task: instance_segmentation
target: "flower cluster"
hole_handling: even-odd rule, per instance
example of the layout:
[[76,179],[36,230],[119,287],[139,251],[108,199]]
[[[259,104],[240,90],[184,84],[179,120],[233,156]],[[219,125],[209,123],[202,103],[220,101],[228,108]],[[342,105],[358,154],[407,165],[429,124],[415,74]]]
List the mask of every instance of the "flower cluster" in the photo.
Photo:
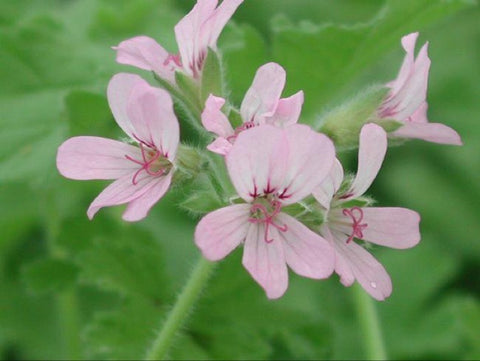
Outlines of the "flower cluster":
[[[346,287],[356,280],[374,299],[383,300],[392,293],[391,280],[384,268],[358,241],[401,249],[415,246],[420,240],[419,224],[420,216],[412,210],[394,207],[372,207],[370,198],[363,196],[380,170],[390,138],[417,138],[437,143],[462,144],[459,135],[447,126],[427,121],[426,90],[430,63],[426,43],[415,60],[414,49],[418,33],[407,35],[402,40],[406,55],[397,78],[384,86],[388,90],[373,112],[362,119],[356,135],[358,147],[358,170],[355,177],[344,176],[344,170],[336,155],[336,144],[327,136],[305,124],[298,124],[305,94],[301,91],[282,99],[287,73],[278,63],[267,63],[259,68],[238,110],[213,87],[204,97],[197,90],[212,83],[204,67],[212,55],[220,62],[216,42],[223,28],[243,0],[225,0],[219,5],[217,0],[198,0],[193,9],[174,27],[179,53],[171,54],[149,37],[139,36],[124,41],[115,47],[117,62],[154,72],[162,87],[154,87],[137,75],[122,73],[115,75],[108,84],[107,97],[115,120],[130,139],[125,142],[90,136],[80,136],[69,139],[60,146],[57,156],[57,167],[61,174],[72,179],[115,179],[91,204],[87,213],[91,219],[101,207],[128,204],[122,218],[128,221],[140,221],[173,184],[180,185],[186,180],[180,176],[185,170],[190,174],[207,173],[210,180],[223,172],[229,177],[231,193],[221,197],[224,206],[209,212],[205,211],[195,230],[194,240],[204,257],[211,261],[221,260],[238,247],[243,246],[243,265],[271,299],[282,297],[288,286],[288,268],[299,275],[314,279],[325,279],[335,272]],[[180,123],[187,120],[196,122],[214,140],[192,153],[180,143]],[[192,104],[201,104],[200,111],[193,107],[185,113],[196,115],[193,119],[178,118],[173,106],[176,102],[187,108]],[[187,91],[177,80],[178,73],[190,80],[194,91]],[[190,166],[216,156],[222,162],[207,162],[203,168]],[[388,129],[383,125],[390,120],[396,123],[395,129]],[[189,188],[195,189],[196,177],[189,177]],[[221,66],[213,76],[222,78]]]

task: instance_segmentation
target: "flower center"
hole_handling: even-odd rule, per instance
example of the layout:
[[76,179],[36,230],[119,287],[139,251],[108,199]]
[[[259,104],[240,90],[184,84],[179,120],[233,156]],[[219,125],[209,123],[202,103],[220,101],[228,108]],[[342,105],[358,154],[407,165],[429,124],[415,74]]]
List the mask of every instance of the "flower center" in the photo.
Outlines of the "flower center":
[[281,207],[281,203],[277,200],[273,200],[266,198],[258,198],[251,208],[251,215],[249,219],[249,223],[265,223],[265,228],[264,239],[267,244],[273,242],[273,238],[269,240],[269,230],[270,226],[274,227],[278,230],[282,232],[287,232],[288,228],[286,224],[280,225],[275,222],[275,216],[280,213]]
[[364,215],[362,209],[359,207],[353,207],[349,209],[343,209],[342,213],[347,216],[348,216],[352,219],[353,223],[352,228],[352,233],[347,240],[346,243],[348,243],[352,241],[354,237],[359,238],[363,238],[363,230],[369,226],[365,223],[361,224]]
[[168,173],[171,167],[171,162],[167,159],[167,155],[163,154],[152,144],[150,144],[140,141],[139,145],[141,150],[142,159],[138,160],[128,155],[125,155],[125,158],[141,166],[135,173],[132,178],[132,184],[136,185],[138,182],[137,178],[142,171],[144,171],[149,175],[154,177],[158,177]]

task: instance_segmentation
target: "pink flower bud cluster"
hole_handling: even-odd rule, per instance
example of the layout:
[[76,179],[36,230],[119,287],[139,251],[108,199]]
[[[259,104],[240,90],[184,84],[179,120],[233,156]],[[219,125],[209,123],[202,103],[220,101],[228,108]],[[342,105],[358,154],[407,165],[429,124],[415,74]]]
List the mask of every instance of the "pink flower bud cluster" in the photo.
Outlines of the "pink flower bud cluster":
[[[353,181],[344,178],[344,169],[336,157],[334,143],[326,136],[303,124],[298,124],[304,97],[302,90],[287,98],[281,98],[286,79],[286,71],[277,63],[268,63],[259,68],[239,110],[242,124],[234,126],[223,110],[226,100],[212,93],[205,102],[201,116],[202,125],[215,136],[206,149],[223,156],[228,174],[239,200],[207,214],[197,224],[194,240],[204,257],[212,261],[221,260],[238,247],[243,246],[243,265],[271,299],[282,297],[288,286],[288,268],[299,275],[314,279],[325,279],[335,272],[346,287],[356,281],[377,300],[383,300],[392,293],[391,279],[384,268],[357,240],[399,249],[414,247],[420,240],[419,226],[420,216],[412,210],[394,207],[369,207],[363,196],[380,170],[388,145],[388,135],[378,124],[366,123],[359,134],[358,170]],[[168,190],[178,166],[177,151],[180,141],[179,125],[170,94],[165,90],[151,86],[137,75],[121,73],[114,76],[108,86],[108,101],[116,121],[129,138],[128,142],[88,136],[74,137],[63,143],[58,150],[57,166],[61,174],[72,179],[109,179],[114,180],[91,204],[87,212],[90,219],[101,207],[128,204],[122,218],[128,221],[138,221],[145,217],[151,208]],[[151,71],[175,88],[175,72],[181,72],[195,81],[201,81],[204,62],[209,48],[216,51],[216,42],[223,28],[243,0],[224,0],[219,6],[217,0],[198,0],[193,9],[174,28],[180,53],[171,54],[149,37],[141,36],[126,40],[115,47],[118,62]],[[391,90],[377,111],[378,118],[395,120],[404,124],[390,137],[417,138],[440,143],[461,144],[460,138],[456,132],[441,124],[427,123],[425,97],[430,63],[425,45],[415,61],[413,54],[417,34],[409,34],[401,40],[407,54],[397,79],[386,85]],[[308,226],[288,210],[298,204],[308,213],[314,208],[321,217],[318,227]]]

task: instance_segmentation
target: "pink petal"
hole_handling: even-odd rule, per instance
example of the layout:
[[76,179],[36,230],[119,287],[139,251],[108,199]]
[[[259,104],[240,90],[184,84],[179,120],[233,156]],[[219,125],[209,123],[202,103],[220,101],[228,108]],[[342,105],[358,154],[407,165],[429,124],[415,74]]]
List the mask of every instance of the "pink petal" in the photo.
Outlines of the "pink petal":
[[196,228],[195,233],[195,243],[200,249],[204,257],[211,261],[216,261],[222,259],[236,248],[241,242],[245,240],[250,224],[248,220],[250,216],[250,204],[238,204],[219,209],[208,214],[201,219]]
[[149,71],[153,71],[166,80],[172,83],[175,83],[174,74],[174,69],[165,65],[165,61],[168,59],[169,53],[152,38],[145,36],[138,36],[121,42],[118,46],[112,48],[117,51],[116,60],[119,63],[134,66]]
[[431,62],[427,55],[428,47],[428,43],[426,43],[420,51],[415,63],[414,73],[408,78],[405,84],[396,96],[398,104],[396,108],[396,113],[394,118],[403,121],[413,114],[421,104],[425,101],[428,83],[428,75]]
[[196,69],[197,62],[202,53],[206,55],[206,49],[201,46],[199,39],[201,26],[212,14],[216,7],[218,2],[217,0],[198,0],[196,4],[190,12],[175,26],[174,30],[180,54],[185,72],[190,75],[194,75],[193,69]]
[[160,198],[162,198],[169,188],[171,183],[173,172],[171,172],[163,177],[158,177],[155,183],[149,190],[139,197],[129,202],[127,207],[122,217],[126,221],[134,222],[140,220],[146,217],[149,211],[154,204],[157,203]]
[[135,86],[128,100],[127,109],[127,114],[134,128],[134,134],[135,138],[149,144],[155,145],[157,149],[161,150],[162,154],[167,154],[169,160],[173,161],[176,153],[179,141],[179,125],[173,109],[173,103],[171,97],[165,90],[153,87],[145,83],[140,83]]
[[313,232],[294,218],[284,213],[280,213],[276,218],[276,222],[287,226],[287,232],[277,232],[280,236],[283,242],[283,247],[286,261],[288,265],[293,271],[302,276],[317,279],[321,279],[329,277],[333,271],[335,258],[333,249],[327,241],[317,234]]
[[335,246],[336,241],[331,230],[328,228],[327,224],[323,224],[320,229],[320,234],[323,235],[333,248],[335,253],[335,263],[334,270],[340,277],[340,282],[347,287],[352,286],[355,280],[355,276],[349,264],[348,260],[339,253],[338,247]]
[[218,136],[226,138],[234,134],[234,131],[228,119],[225,115],[221,110],[221,109],[225,103],[225,99],[215,96],[211,94],[208,98],[201,116],[203,126],[209,131],[214,133]]
[[353,242],[346,243],[346,236],[332,232],[334,238],[333,243],[336,253],[337,258],[335,271],[341,278],[342,285],[348,286],[352,284],[353,279],[356,279],[363,288],[374,298],[381,301],[390,296],[392,289],[391,279],[383,266],[368,252],[364,248]]
[[131,122],[127,113],[127,104],[133,90],[137,85],[144,86],[148,86],[148,83],[139,76],[134,74],[120,73],[113,76],[108,85],[107,94],[108,101],[115,120],[125,133],[134,139],[135,128]]
[[458,133],[451,128],[443,124],[437,123],[422,123],[406,122],[405,125],[389,135],[393,137],[404,138],[411,138],[422,139],[431,142],[443,144],[458,145],[462,145],[463,143]]
[[404,85],[407,80],[413,72],[414,68],[414,54],[416,41],[418,37],[419,33],[415,32],[410,34],[403,37],[402,38],[401,42],[406,54],[398,75],[396,79],[387,85],[392,89],[391,92],[392,94],[396,94]]
[[267,118],[267,123],[276,125],[277,126],[285,126],[297,123],[301,112],[304,100],[304,95],[303,91],[299,91],[299,92],[287,98],[280,99],[277,105],[275,112],[271,118]]
[[388,145],[387,136],[383,128],[373,123],[370,123],[363,126],[360,134],[360,138],[358,162],[358,170],[354,181],[350,189],[347,193],[348,196],[346,200],[356,198],[364,194],[374,180],[380,169],[384,159]]
[[403,249],[410,248],[418,244],[421,238],[419,229],[420,215],[416,212],[405,208],[369,207],[362,208],[363,216],[363,222],[369,225],[363,231],[363,240],[380,245],[398,249]]
[[232,147],[232,144],[227,140],[225,138],[219,137],[207,146],[207,149],[213,152],[224,156],[228,154]]
[[134,173],[119,178],[102,191],[94,200],[91,204],[87,212],[88,217],[92,219],[94,215],[98,212],[98,210],[104,207],[118,205],[127,203],[135,199],[140,197],[150,190],[157,182],[158,179],[149,175],[145,172],[141,172],[137,178],[137,184],[133,185],[133,179]]
[[271,233],[275,240],[270,243],[265,242],[264,235],[265,230],[263,222],[258,224],[251,224],[248,231],[245,243],[242,263],[254,279],[266,292],[268,298],[273,299],[281,297],[285,292],[288,286],[288,273],[282,243],[275,234],[276,229],[274,227]]
[[200,29],[200,38],[199,42],[201,47],[205,48],[209,47],[216,50],[216,43],[222,31],[226,24],[230,19],[233,15],[238,7],[244,0],[223,0],[221,4],[215,9],[213,13],[202,25]]
[[325,135],[315,132],[305,125],[295,124],[288,127],[284,130],[289,150],[288,154],[287,171],[284,178],[283,188],[281,200],[285,204],[291,204],[295,203],[309,195],[324,181],[333,165],[335,157],[335,149],[331,140]]
[[267,63],[259,68],[256,73],[255,77],[251,86],[247,92],[241,105],[241,115],[244,122],[255,120],[261,124],[263,121],[263,117],[270,117],[275,113],[279,100],[285,84],[286,76],[285,70],[279,65],[275,63]]
[[286,132],[279,128],[269,125],[265,125],[253,128],[239,134],[234,145],[226,157],[226,161],[229,174],[233,184],[239,196],[248,202],[253,201],[255,194],[261,194],[270,191],[278,190],[282,185],[284,181],[288,157],[289,145]]
[[414,123],[428,123],[427,114],[428,106],[427,102],[423,102],[404,124],[407,124],[411,122]]
[[140,151],[137,147],[114,140],[98,137],[82,136],[68,139],[59,147],[57,155],[57,168],[62,175],[68,178],[80,180],[97,179],[116,179],[134,172],[139,166],[125,157],[127,155],[135,159],[141,159]]
[[312,194],[321,205],[328,210],[330,208],[331,202],[335,194],[341,186],[344,176],[343,167],[336,157],[333,164],[333,165],[329,174],[322,184],[315,189]]

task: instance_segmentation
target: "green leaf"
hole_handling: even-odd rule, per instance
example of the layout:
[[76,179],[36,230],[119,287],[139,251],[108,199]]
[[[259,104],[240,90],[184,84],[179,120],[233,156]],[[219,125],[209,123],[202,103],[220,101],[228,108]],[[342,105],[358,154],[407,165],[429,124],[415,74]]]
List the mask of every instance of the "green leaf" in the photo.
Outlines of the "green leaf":
[[62,121],[63,99],[71,87],[86,87],[92,84],[99,86],[99,81],[106,81],[106,77],[99,77],[98,52],[88,52],[86,47],[80,52],[79,44],[72,41],[73,34],[66,24],[53,16],[37,16],[20,23],[16,28],[0,30],[0,75],[4,81],[1,85],[2,93],[0,100],[0,125],[4,130],[0,139],[0,181],[20,180],[33,181],[45,180],[50,173],[56,172],[54,167],[56,148],[64,138],[66,127]]
[[136,297],[128,299],[121,307],[112,311],[100,312],[95,315],[93,322],[86,328],[83,337],[85,341],[87,357],[91,359],[140,359],[144,357],[157,328],[160,324],[160,322],[165,313],[162,309],[151,302],[143,298]]
[[219,41],[219,48],[222,53],[222,59],[224,63],[224,68],[226,72],[227,88],[227,93],[231,91],[230,98],[233,103],[240,104],[247,90],[251,85],[256,70],[268,60],[265,46],[265,42],[258,31],[248,24],[236,25],[232,23],[225,28]]
[[201,95],[200,101],[202,105],[204,104],[210,94],[220,97],[224,97],[223,86],[223,73],[221,63],[218,55],[215,51],[208,47],[208,52],[205,61],[202,72]]
[[[402,36],[414,31],[422,30],[426,26],[472,4],[470,0],[436,1],[407,0],[403,1],[389,0],[376,16],[368,23],[351,26],[332,24],[317,25],[310,23],[293,24],[284,18],[278,19],[274,25],[273,40],[273,59],[285,67],[289,76],[288,88],[292,91],[303,89],[306,95],[303,113],[308,122],[313,121],[314,114],[330,103],[338,103],[342,96],[351,92],[354,81],[361,73],[374,65],[392,49],[400,49],[400,40]],[[394,70],[390,78],[393,79],[398,70]],[[398,58],[398,69],[402,58]]]
[[[439,242],[454,255],[463,255],[469,257],[478,257],[480,253],[480,244],[474,240],[480,231],[477,214],[478,206],[472,199],[479,191],[472,186],[471,179],[463,183],[457,177],[464,177],[461,173],[457,175],[457,163],[452,163],[438,157],[438,151],[431,144],[418,142],[403,148],[391,148],[391,161],[383,168],[383,187],[392,187],[397,191],[389,194],[389,203],[394,204],[401,204],[419,211],[422,215],[422,232],[431,232]],[[451,147],[449,152],[456,152],[458,148]],[[408,162],[403,161],[408,158]]]
[[15,242],[25,234],[29,232],[38,224],[39,210],[36,201],[36,193],[22,184],[5,184],[1,186],[0,197],[0,229],[2,229],[2,236],[0,239],[0,256],[3,252],[4,248],[7,248],[13,242]]
[[333,337],[332,330],[327,326],[320,324],[310,324],[306,323],[303,326],[295,329],[281,329],[279,333],[273,338],[273,353],[270,358],[274,360],[296,360],[300,359],[305,360],[331,359],[333,349],[331,345]]
[[[59,355],[64,355],[62,341],[59,337],[57,325],[58,315],[56,314],[55,303],[50,295],[34,295],[26,290],[25,285],[22,281],[22,269],[36,258],[42,251],[42,243],[41,234],[37,231],[30,229],[28,233],[18,235],[16,242],[5,245],[0,254],[0,282],[2,290],[0,294],[0,349],[3,357],[7,358],[8,354],[19,358],[32,359],[36,358],[49,359],[54,358]],[[52,342],[55,338],[56,342]]]
[[465,359],[478,359],[480,356],[480,346],[478,343],[478,335],[480,335],[480,304],[478,300],[479,299],[469,298],[463,302],[461,312],[460,320],[462,324],[461,327],[463,333],[465,334],[468,345],[466,351],[466,355]]
[[147,233],[134,226],[126,225],[122,226],[118,224],[114,233],[98,234],[89,248],[84,250],[78,257],[78,264],[81,265],[80,280],[89,284],[97,285],[100,289],[118,292],[127,295],[141,295],[146,298],[160,302],[172,296],[168,293],[169,283],[166,277],[163,259],[164,255],[162,247],[149,237]]
[[316,285],[310,279],[306,282],[298,277],[291,277],[289,290],[283,298],[274,302],[267,299],[264,292],[241,265],[241,250],[237,250],[220,264],[208,286],[206,294],[199,303],[196,311],[192,316],[189,329],[195,340],[214,359],[229,359],[233,357],[240,359],[267,359],[304,358],[319,359],[329,354],[331,335],[330,326],[325,323],[314,308],[306,307],[304,301],[311,300],[311,291]]
[[35,293],[43,293],[60,291],[75,284],[78,271],[77,267],[68,261],[57,259],[46,258],[41,260],[36,261],[26,266],[23,270],[23,278],[29,290]]
[[118,127],[114,121],[105,96],[100,94],[93,93],[88,91],[74,90],[66,96],[65,101],[66,113],[70,128],[70,135],[74,136],[79,135],[111,136],[114,131],[118,130]]
[[89,33],[94,40],[102,42],[106,44],[115,45],[122,41],[135,35],[144,34],[153,38],[166,49],[173,53],[176,47],[173,29],[175,25],[181,18],[184,14],[176,10],[172,5],[175,1],[171,0],[156,1],[158,0],[136,0],[135,2],[125,1],[100,0],[92,2],[98,10],[93,19],[89,19],[91,24]]

